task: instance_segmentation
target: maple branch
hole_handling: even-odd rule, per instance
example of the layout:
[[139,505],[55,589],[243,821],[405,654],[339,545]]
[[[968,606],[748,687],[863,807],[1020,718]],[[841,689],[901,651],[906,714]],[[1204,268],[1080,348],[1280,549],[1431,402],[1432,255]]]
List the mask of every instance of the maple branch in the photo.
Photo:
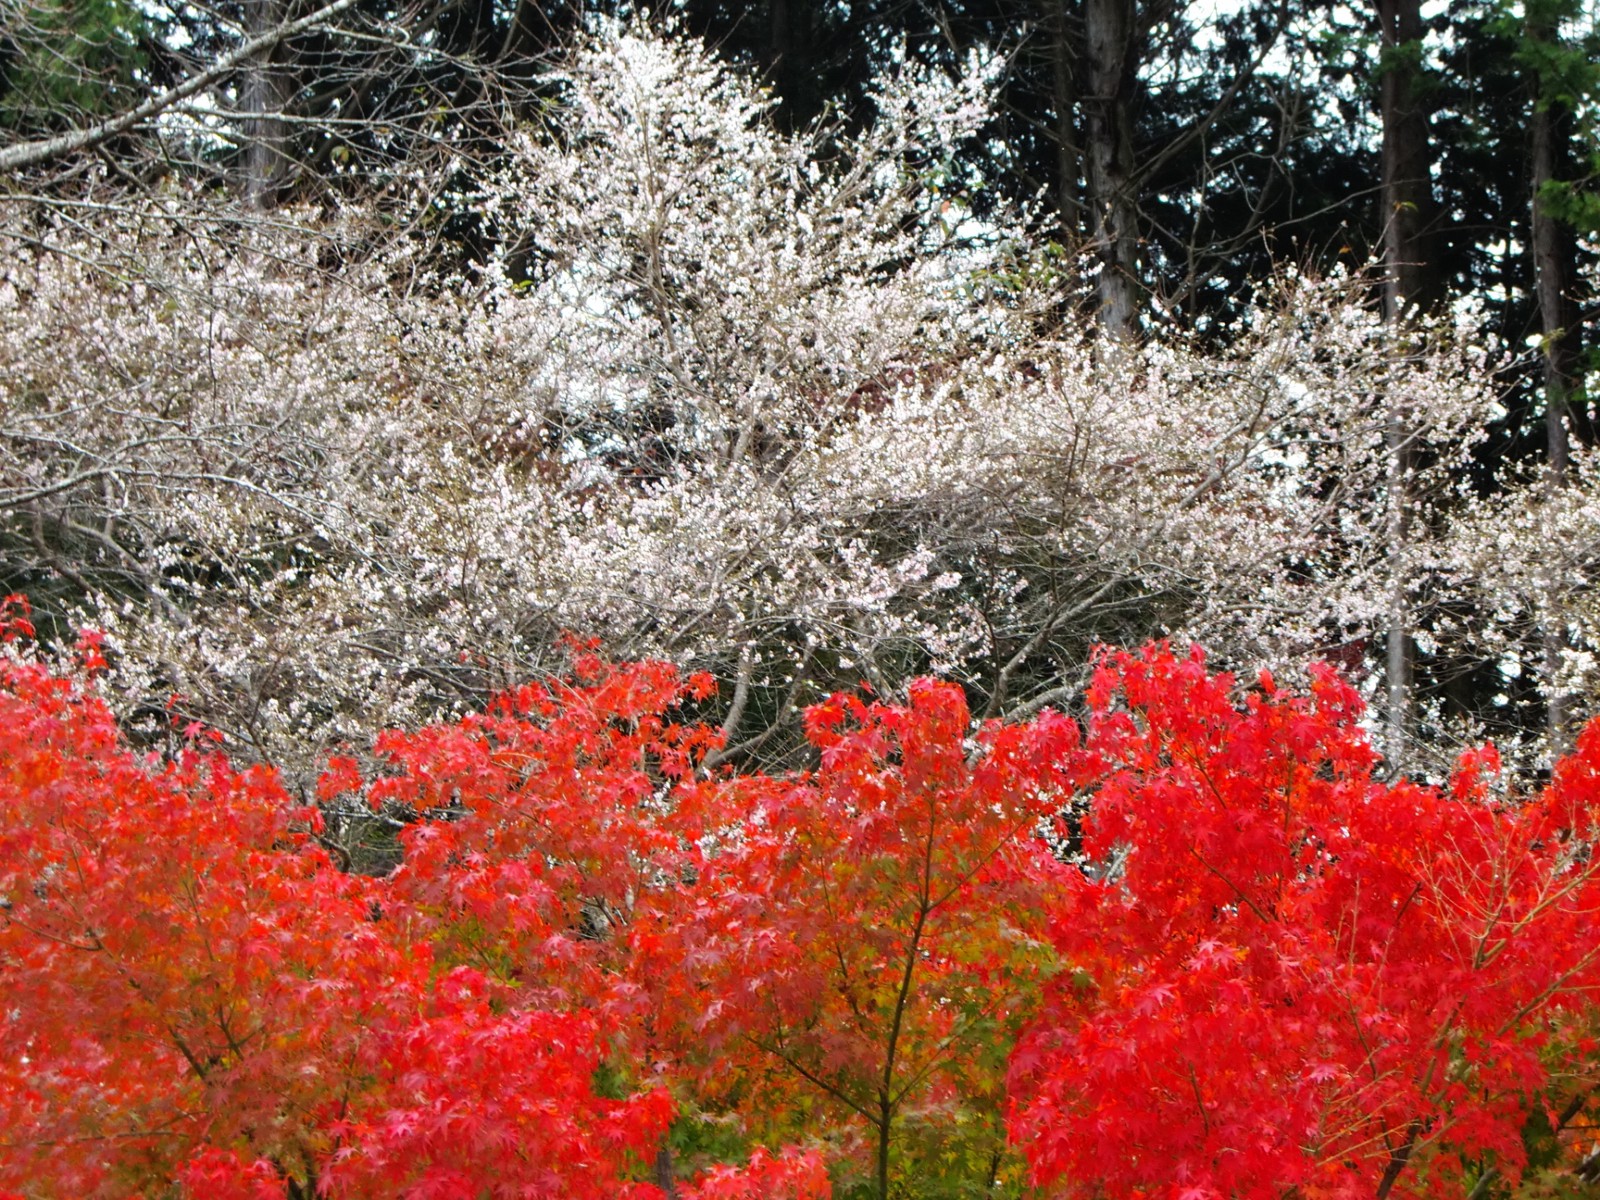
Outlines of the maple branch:
[[89,953],[102,952],[105,948],[91,928],[88,932],[93,940],[88,944],[83,944],[68,936],[58,935],[30,924],[11,914],[8,907],[4,919],[7,926],[13,925],[35,936],[57,944]]
[[174,1043],[199,1079],[203,1082],[207,1080],[208,1071],[206,1067],[202,1065],[181,1035],[169,1025],[168,1032]]
[[1592,965],[1600,956],[1600,946],[1590,950],[1553,980],[1537,995],[1524,1004],[1513,1016],[1503,1023],[1499,1031],[1502,1036],[1564,989],[1572,978]]
[[[1508,894],[1500,899],[1479,943],[1479,949],[1474,959],[1474,966],[1485,965],[1499,955],[1512,940],[1528,925],[1571,893],[1585,886],[1593,880],[1594,867],[1579,872],[1551,891],[1547,885],[1554,880],[1547,880],[1536,902],[1514,922],[1511,928],[1489,947],[1488,936],[1509,902]],[[1502,878],[1502,887],[1509,892],[1510,880],[1509,875]],[[1562,869],[1573,860],[1569,858],[1551,870]]]
[[1384,956],[1386,961],[1389,947],[1392,945],[1394,937],[1397,932],[1399,922],[1421,891],[1423,884],[1420,879],[1398,908],[1394,920],[1391,925],[1390,935],[1384,946]]
[[1390,1157],[1376,1191],[1374,1200],[1385,1200],[1398,1178],[1405,1168],[1411,1156],[1421,1129],[1420,1121],[1414,1119],[1408,1127],[1406,1141],[1399,1147],[1391,1151]]
[[62,1147],[100,1142],[114,1142],[133,1139],[144,1140],[158,1137],[191,1138],[191,1132],[176,1127],[192,1115],[181,1112],[161,1125],[146,1129],[130,1129],[101,1133],[85,1133],[70,1137],[15,1140],[0,1137],[0,1149],[11,1149],[25,1147]]
[[1192,1063],[1188,1067],[1188,1076],[1201,1118],[1204,1131],[1209,1138],[1210,1130],[1209,1116]]
[[[1569,1100],[1551,1129],[1552,1136],[1557,1135],[1564,1131],[1594,1093],[1595,1088],[1591,1087],[1580,1091]],[[1491,1164],[1484,1169],[1467,1195],[1466,1200],[1481,1200],[1490,1186],[1500,1175],[1499,1169]]]
[[843,950],[843,943],[838,935],[839,927],[827,872],[822,872],[819,880],[825,909],[828,917],[832,943],[841,976],[841,991],[858,1027],[864,1035],[870,1033],[866,1015],[861,1011],[851,971]]
[[[73,915],[81,922],[93,943],[92,947],[77,947],[103,953],[131,990],[142,998],[147,995],[141,982],[129,966],[121,961],[77,908],[72,906]],[[208,1067],[201,1062],[163,1010],[153,1004],[153,1016],[167,1032],[173,1043],[201,1081],[207,1080]],[[68,852],[80,882],[86,883],[75,840],[68,841]]]
[[978,1017],[966,1020],[935,1045],[929,1059],[913,1073],[911,1077],[894,1096],[893,1102],[896,1107],[941,1064],[949,1060],[954,1050],[971,1034],[979,1028],[982,1018],[990,1015],[1000,1007],[997,999],[992,1005],[982,1011]]
[[1271,924],[1272,920],[1244,891],[1227,876],[1207,861],[1192,845],[1188,851],[1203,867],[1225,883],[1243,903],[1249,907],[1264,923]]
[[1185,745],[1183,758],[1186,764],[1197,773],[1221,808],[1225,811],[1231,811],[1230,807],[1205,765],[1199,754],[1194,747]]
[[255,1031],[246,1035],[241,1039],[234,1034],[228,1015],[219,1003],[214,1010],[217,1021],[226,1041],[238,1060],[242,1061],[245,1056],[244,1045],[253,1040],[266,1029],[265,1024],[258,1026]]
[[[208,1067],[202,1063],[172,1022],[157,1007],[153,1014],[199,1079],[203,1082],[208,1078]],[[98,949],[104,952],[115,970],[119,972],[130,989],[142,997],[146,996],[144,987],[128,966],[122,962],[91,930]]]
[[355,5],[356,0],[334,0],[304,17],[284,23],[242,44],[233,52],[217,60],[212,66],[172,88],[151,97],[127,112],[89,127],[0,149],[0,172],[17,171],[96,146],[118,136],[217,83],[243,65],[287,39],[320,25]]
[[938,809],[938,796],[930,793],[927,832],[923,849],[919,908],[906,953],[904,966],[892,1016],[885,1054],[879,1102],[882,1119],[878,1127],[877,1167],[879,1200],[888,1199],[888,1163],[893,1113],[898,1102],[893,1098],[893,1080],[899,1039],[912,990],[915,967],[919,957],[920,944],[931,909],[929,902],[932,885],[932,861]]
[[751,1034],[746,1033],[739,1036],[758,1049],[779,1059],[802,1077],[865,1119],[875,1127],[879,1124],[877,1115],[836,1086],[823,1079],[807,1068],[779,1044],[774,1046]]
[[937,910],[952,898],[1000,854],[1005,847],[1012,844],[1035,819],[1032,815],[1026,815],[1017,821],[1003,837],[997,838],[986,852],[980,856],[977,862],[957,877],[954,883],[929,905],[929,912]]

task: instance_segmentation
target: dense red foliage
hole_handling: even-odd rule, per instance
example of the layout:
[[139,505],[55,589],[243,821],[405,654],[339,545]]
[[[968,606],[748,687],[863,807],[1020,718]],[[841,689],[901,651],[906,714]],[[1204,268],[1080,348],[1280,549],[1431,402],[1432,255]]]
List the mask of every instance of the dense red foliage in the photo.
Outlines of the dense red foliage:
[[[406,868],[390,881],[340,874],[309,838],[319,815],[292,804],[269,770],[241,771],[197,747],[164,766],[130,753],[93,691],[23,658],[0,658],[0,996],[0,1184],[30,1196],[129,1196],[179,1180],[197,1197],[338,1196],[605,1198],[660,1195],[639,1179],[660,1145],[675,1106],[665,1089],[649,1085],[620,1100],[597,1095],[594,1082],[615,1026],[604,1003],[553,1004],[584,971],[554,971],[558,985],[518,987],[515,969],[489,972],[455,961],[478,949],[433,910],[481,920],[486,934],[507,934],[507,962],[530,931],[556,928],[567,866],[543,883],[539,852],[496,861],[470,844],[495,835],[473,821],[419,824]],[[464,785],[494,733],[487,719],[398,741],[389,750],[404,767],[429,762],[387,784],[425,803],[416,788],[445,785],[444,763]],[[604,761],[595,729],[634,716],[631,699],[662,680],[644,667],[566,696],[573,753]],[[763,1195],[817,1196],[815,1159],[794,1155],[752,1164]],[[707,1196],[739,1196],[740,1175],[723,1169],[706,1180]],[[549,932],[534,953],[539,968],[574,956]],[[573,853],[587,834],[577,818],[563,832]]]
[[[1378,780],[1353,693],[1328,671],[1302,696],[1263,683],[1240,702],[1232,680],[1161,650],[1106,658],[1091,691],[1087,729],[1060,715],[975,729],[955,687],[922,680],[900,705],[836,696],[807,715],[819,766],[796,777],[707,775],[700,763],[718,735],[671,715],[709,685],[656,663],[612,667],[580,654],[573,682],[518,689],[483,714],[380,740],[376,771],[340,757],[323,778],[320,797],[406,815],[403,865],[381,880],[337,871],[318,842],[320,812],[291,802],[269,769],[233,769],[202,733],[171,763],[133,753],[93,689],[94,641],[74,677],[56,676],[25,652],[26,622],[6,617],[0,683],[0,1190],[32,1198],[187,1194],[197,1197],[620,1197],[698,1200],[822,1200],[834,1176],[879,1195],[941,1176],[949,1191],[1007,1187],[1002,1155],[1008,1053],[1012,1136],[1041,1187],[1117,1198],[1451,1195],[1486,1169],[1516,1180],[1531,1112],[1569,1124],[1592,1088],[1600,887],[1588,849],[1600,812],[1600,726],[1592,727],[1546,791],[1525,803],[1498,796],[1492,751],[1470,757],[1448,791]],[[1082,815],[1086,866],[1058,863],[1035,833],[1070,805]],[[720,1151],[680,1134],[689,1117],[736,1132]],[[809,1148],[764,1149],[778,1135]]]
[[1040,1178],[1084,1195],[1206,1197],[1461,1195],[1465,1173],[1489,1166],[1514,1181],[1524,1161],[1524,1129],[1531,1111],[1584,1099],[1597,1080],[1591,1044],[1575,1022],[1591,1020],[1600,944],[1600,883],[1590,849],[1600,815],[1600,724],[1592,725],[1546,791],[1528,802],[1497,797],[1493,751],[1468,756],[1448,791],[1378,781],[1374,757],[1356,721],[1360,700],[1329,668],[1317,671],[1308,696],[1282,693],[1267,677],[1239,708],[1229,677],[1208,675],[1198,654],[1183,662],[1160,650],[1108,659],[1093,682],[1087,739],[1073,770],[1091,792],[1085,848],[1092,859],[1124,863],[1119,871],[1074,874],[1053,904],[1051,938],[1068,969],[1053,983],[1046,1008],[1012,1063],[1019,1100],[1014,1130]]
[[837,696],[809,711],[806,729],[822,760],[810,775],[745,784],[753,805],[737,833],[704,864],[695,902],[676,929],[675,954],[696,984],[697,1010],[680,1015],[718,1049],[720,1069],[770,1070],[856,1126],[877,1195],[886,1194],[891,1174],[926,1178],[937,1159],[960,1174],[962,1156],[986,1163],[1005,1148],[1000,1120],[1005,1051],[1036,994],[1042,965],[1044,896],[1060,865],[1041,852],[1033,831],[1059,804],[1052,765],[1076,744],[1076,725],[1052,713],[1027,726],[987,725],[975,733],[962,692],[952,685],[923,680],[912,683],[904,706]]

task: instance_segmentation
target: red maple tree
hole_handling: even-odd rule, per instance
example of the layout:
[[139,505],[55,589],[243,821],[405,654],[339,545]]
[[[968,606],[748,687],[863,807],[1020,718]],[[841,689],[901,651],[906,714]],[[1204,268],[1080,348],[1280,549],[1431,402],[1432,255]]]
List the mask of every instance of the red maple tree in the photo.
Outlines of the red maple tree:
[[[1023,725],[974,727],[958,688],[919,680],[899,705],[837,695],[807,714],[818,766],[782,779],[704,769],[719,734],[679,715],[709,684],[660,664],[609,665],[579,653],[572,680],[512,691],[485,713],[381,738],[372,769],[336,758],[320,785],[324,803],[363,801],[407,823],[402,865],[379,879],[338,870],[322,847],[320,810],[292,802],[268,768],[234,769],[200,729],[170,762],[132,751],[94,687],[99,650],[86,639],[78,674],[56,675],[28,653],[26,614],[13,606],[0,623],[0,1194],[33,1198],[186,1194],[222,1198],[527,1196],[703,1200],[823,1200],[835,1174],[879,1197],[898,1187],[1003,1188],[1001,1113],[1041,1189],[1116,1197],[1421,1196],[1518,1179],[1534,1136],[1570,1129],[1592,1095],[1600,914],[1600,724],[1531,799],[1502,795],[1492,750],[1468,756],[1447,789],[1381,780],[1353,692],[1328,670],[1302,696],[1262,682],[1241,699],[1233,680],[1160,648],[1106,657],[1091,689],[1087,726],[1048,712]],[[1034,831],[1070,813],[1084,862],[1057,862]],[[688,1115],[738,1132],[674,1162]]]
[[[0,1187],[25,1196],[123,1197],[183,1184],[194,1197],[660,1197],[645,1175],[675,1111],[671,1094],[650,1079],[611,1099],[595,1083],[620,1027],[602,963],[574,969],[571,942],[600,946],[563,925],[578,894],[602,898],[616,864],[649,849],[629,828],[602,854],[606,816],[580,813],[582,799],[614,793],[617,811],[635,809],[639,738],[680,685],[662,668],[623,669],[543,704],[537,747],[507,737],[514,711],[394,740],[386,747],[398,769],[373,787],[379,803],[453,780],[447,819],[419,823],[405,870],[381,880],[340,873],[313,839],[320,815],[290,801],[269,769],[236,770],[201,741],[167,764],[131,752],[88,681],[57,676],[22,653],[0,657],[0,1101]],[[681,1195],[818,1198],[827,1192],[815,1155],[789,1153],[715,1171]],[[537,774],[528,751],[558,775],[585,764],[572,813],[544,809],[537,822],[554,838],[515,843],[516,821],[495,805],[516,795],[508,778],[475,793],[464,785],[497,763],[525,784]],[[15,608],[0,624],[12,648],[31,631]],[[670,766],[674,736],[660,730],[655,761]],[[338,763],[329,789],[360,782]],[[500,940],[494,947],[466,930],[476,923]]]
[[1087,738],[1071,769],[1088,796],[1084,844],[1092,866],[1073,875],[1051,903],[1051,937],[1066,967],[1013,1060],[1016,1137],[1040,1182],[1081,1195],[1257,1198],[1455,1194],[1487,1170],[1514,1181],[1525,1162],[1524,1130],[1533,1114],[1552,1125],[1571,1120],[1596,1082],[1592,1040],[1570,1034],[1592,1020],[1600,952],[1600,866],[1591,853],[1600,807],[1600,724],[1591,725],[1547,789],[1527,800],[1498,795],[1493,751],[1466,756],[1448,790],[1385,781],[1359,724],[1360,699],[1330,668],[1315,671],[1308,695],[1287,694],[1266,678],[1238,705],[1232,678],[1208,673],[1198,652],[1183,660],[1162,649],[1107,657],[1093,682]]
[[704,865],[694,907],[678,930],[679,960],[701,987],[696,1027],[747,1074],[775,1073],[791,1104],[821,1105],[866,1138],[860,1157],[873,1195],[886,1198],[896,1177],[984,1190],[996,1184],[1004,1142],[1004,1062],[1019,1024],[1030,1013],[1044,968],[1041,890],[1058,869],[1034,837],[1037,825],[1060,804],[1054,765],[1076,744],[1077,727],[1051,713],[1027,725],[973,727],[964,697],[956,686],[919,679],[901,705],[837,695],[807,712],[806,730],[821,759],[816,771],[747,789],[748,811]]

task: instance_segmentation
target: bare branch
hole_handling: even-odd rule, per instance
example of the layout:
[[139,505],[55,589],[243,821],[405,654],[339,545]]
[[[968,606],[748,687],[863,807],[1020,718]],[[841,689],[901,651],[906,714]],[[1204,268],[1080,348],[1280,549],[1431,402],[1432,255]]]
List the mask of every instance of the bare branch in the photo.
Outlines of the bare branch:
[[0,172],[19,171],[94,147],[137,127],[149,119],[202,92],[253,59],[287,39],[320,26],[354,6],[357,0],[335,0],[304,17],[282,23],[243,44],[202,71],[179,84],[148,99],[125,113],[90,126],[47,138],[18,143],[0,150]]

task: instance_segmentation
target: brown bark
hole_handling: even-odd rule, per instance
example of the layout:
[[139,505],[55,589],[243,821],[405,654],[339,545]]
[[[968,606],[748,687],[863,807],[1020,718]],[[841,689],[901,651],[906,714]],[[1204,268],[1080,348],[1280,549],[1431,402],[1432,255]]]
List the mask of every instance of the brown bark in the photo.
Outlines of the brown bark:
[[1131,341],[1137,333],[1139,286],[1139,239],[1131,119],[1131,104],[1137,73],[1135,0],[1083,0],[1084,31],[1082,69],[1083,148],[1089,233],[1099,268],[1095,292],[1102,329],[1117,341]]
[[1066,246],[1076,246],[1081,238],[1083,210],[1080,188],[1081,158],[1077,128],[1078,107],[1077,90],[1077,41],[1069,8],[1073,0],[1046,0],[1044,19],[1051,38],[1053,133],[1056,146],[1056,177],[1055,200],[1060,240]]
[[[1382,131],[1380,200],[1383,225],[1383,300],[1386,317],[1398,325],[1413,310],[1431,308],[1440,297],[1439,277],[1432,250],[1436,214],[1431,179],[1433,163],[1421,60],[1424,30],[1419,0],[1376,0],[1380,37],[1379,96]],[[1414,434],[1406,413],[1391,406],[1386,429],[1389,463],[1390,602],[1385,636],[1387,751],[1392,765],[1401,770],[1412,723],[1414,672],[1410,576],[1408,562]]]
[[1431,179],[1433,162],[1420,53],[1424,31],[1419,0],[1376,0],[1380,28],[1381,200],[1382,208],[1386,311],[1392,319],[1399,319],[1409,307],[1429,308],[1440,298],[1441,287],[1431,250],[1437,222]]
[[676,1171],[671,1146],[664,1141],[658,1149],[654,1166],[654,1182],[669,1200],[676,1200],[679,1194],[676,1185]]
[[[1563,478],[1568,467],[1570,435],[1568,401],[1578,374],[1578,315],[1573,297],[1576,272],[1574,234],[1570,226],[1553,214],[1541,193],[1558,178],[1565,114],[1539,95],[1536,85],[1531,130],[1531,181],[1533,195],[1530,236],[1542,341],[1548,454],[1552,475]],[[1530,27],[1530,37],[1538,36]]]
[[[1549,487],[1553,494],[1565,481],[1569,467],[1572,411],[1569,402],[1580,371],[1579,316],[1573,296],[1576,277],[1574,230],[1550,210],[1546,189],[1558,179],[1568,116],[1555,99],[1545,95],[1537,74],[1532,81],[1530,176],[1531,192],[1530,241],[1541,334]],[[1554,568],[1546,588],[1548,609],[1543,632],[1546,674],[1551,688],[1547,703],[1547,728],[1552,755],[1569,749],[1571,737],[1569,708],[1554,684],[1567,644],[1560,580]],[[1530,18],[1526,36],[1533,43],[1552,44],[1558,34],[1551,20]]]
[[1408,1129],[1406,1140],[1398,1147],[1392,1149],[1388,1163],[1375,1191],[1375,1200],[1386,1200],[1399,1177],[1408,1164],[1413,1153],[1418,1136],[1421,1130],[1419,1122],[1414,1121]]
[[[270,207],[286,165],[283,125],[280,118],[286,103],[286,81],[275,63],[283,46],[281,42],[266,48],[250,61],[240,95],[244,114],[244,195],[247,205],[256,208]],[[253,40],[282,25],[285,15],[282,0],[246,0],[246,35]]]

